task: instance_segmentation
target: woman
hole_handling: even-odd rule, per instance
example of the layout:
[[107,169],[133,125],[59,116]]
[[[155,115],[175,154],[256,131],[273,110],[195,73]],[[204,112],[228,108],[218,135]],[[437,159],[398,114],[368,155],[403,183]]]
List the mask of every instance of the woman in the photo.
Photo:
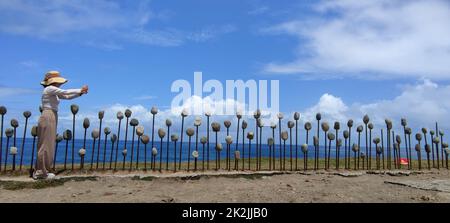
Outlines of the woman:
[[60,85],[66,84],[68,80],[60,76],[59,71],[50,71],[46,73],[44,80],[40,84],[44,86],[42,97],[42,107],[43,111],[38,123],[38,156],[36,166],[36,170],[33,175],[33,179],[50,179],[56,176],[52,173],[47,172],[51,169],[52,162],[53,164],[55,146],[58,116],[58,107],[60,99],[66,99],[68,100],[73,99],[88,93],[88,86],[84,86],[80,89],[74,89],[66,90],[60,89]]

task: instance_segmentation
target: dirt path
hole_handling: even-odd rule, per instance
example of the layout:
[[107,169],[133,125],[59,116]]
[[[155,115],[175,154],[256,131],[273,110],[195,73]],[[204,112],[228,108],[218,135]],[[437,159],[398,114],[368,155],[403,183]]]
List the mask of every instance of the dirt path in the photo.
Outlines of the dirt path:
[[319,172],[282,174],[275,172],[265,172],[254,175],[246,173],[233,174],[212,172],[202,175],[181,173],[160,175],[115,173],[111,174],[98,174],[63,176],[58,180],[52,183],[44,182],[35,182],[25,177],[0,177],[0,202],[194,202],[281,202],[285,203],[294,202],[450,202],[450,172],[446,171],[438,172],[393,172],[380,174],[360,172]]

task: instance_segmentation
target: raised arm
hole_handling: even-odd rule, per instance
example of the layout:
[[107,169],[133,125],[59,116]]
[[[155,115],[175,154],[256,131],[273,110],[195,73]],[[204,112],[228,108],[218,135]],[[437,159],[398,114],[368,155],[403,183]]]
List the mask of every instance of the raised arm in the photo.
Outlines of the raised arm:
[[68,90],[61,89],[57,87],[52,86],[47,88],[47,90],[49,94],[52,94],[58,96],[58,98],[62,99],[66,99],[68,100],[76,98],[81,96],[82,92],[82,89],[66,89]]

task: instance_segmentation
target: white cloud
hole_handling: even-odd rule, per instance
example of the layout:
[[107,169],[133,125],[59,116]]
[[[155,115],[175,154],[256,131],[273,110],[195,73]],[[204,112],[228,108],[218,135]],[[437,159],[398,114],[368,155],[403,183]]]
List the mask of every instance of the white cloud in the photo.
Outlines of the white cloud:
[[336,1],[323,1],[316,5],[315,11],[318,16],[304,20],[292,20],[264,30],[265,33],[278,34],[283,33],[299,37],[300,44],[296,51],[297,58],[290,62],[271,62],[264,67],[264,72],[285,74],[300,73],[304,76],[311,76],[327,74],[335,76],[356,76],[362,78],[388,78],[421,77],[436,79],[450,79],[450,67],[448,63],[450,59],[450,5],[448,1],[438,0],[425,1],[421,0],[407,1],[392,0],[372,1],[340,0]]
[[216,38],[218,36],[234,32],[238,29],[236,27],[230,24],[226,25],[220,26],[212,26],[204,28],[198,32],[194,32],[187,35],[187,39],[191,40],[195,42],[201,42],[208,41],[208,40]]
[[121,6],[116,2],[103,0],[93,1],[80,0],[76,1],[67,1],[49,0],[44,2],[19,0],[14,0],[10,1],[0,1],[0,12],[2,15],[0,30],[9,33],[36,36],[43,38],[51,38],[56,35],[86,30],[102,29],[123,27],[134,23],[134,20],[139,21],[143,15],[137,14],[133,15],[126,12],[121,12]]
[[176,28],[167,27],[155,28],[158,21],[166,21],[174,14],[168,11],[154,12],[150,7],[150,1],[146,0],[133,1],[125,3],[121,1],[97,0],[98,1],[80,0],[66,1],[52,0],[40,1],[13,0],[9,1],[0,1],[0,32],[15,35],[29,36],[56,42],[77,41],[84,45],[90,46],[106,50],[122,50],[122,42],[130,42],[153,46],[170,47],[179,46],[188,41],[202,42],[236,30],[232,25],[216,26],[207,26],[199,31],[183,31]]
[[450,85],[445,85],[441,86],[429,80],[425,80],[413,86],[405,86],[400,95],[388,100],[382,100],[367,104],[355,103],[347,106],[341,98],[328,94],[322,96],[317,104],[307,109],[302,113],[306,120],[314,121],[316,112],[321,112],[323,119],[330,122],[339,121],[345,124],[349,118],[355,120],[355,125],[362,124],[362,117],[367,113],[377,128],[385,127],[384,119],[388,118],[391,119],[397,129],[401,128],[400,123],[401,118],[406,118],[410,126],[417,132],[422,127],[433,128],[435,121],[439,122],[441,128],[450,129],[450,117],[447,115],[450,114],[450,101],[444,99],[450,97]]
[[20,88],[8,87],[4,87],[0,86],[0,98],[5,98],[15,96],[26,96],[26,95],[38,93],[38,91],[32,89]]
[[326,94],[322,95],[317,104],[307,109],[304,113],[304,117],[309,120],[314,120],[315,118],[315,113],[320,112],[324,117],[328,117],[335,120],[344,120],[347,118],[346,113],[347,113],[349,109],[342,99],[338,97],[336,97],[330,94]]

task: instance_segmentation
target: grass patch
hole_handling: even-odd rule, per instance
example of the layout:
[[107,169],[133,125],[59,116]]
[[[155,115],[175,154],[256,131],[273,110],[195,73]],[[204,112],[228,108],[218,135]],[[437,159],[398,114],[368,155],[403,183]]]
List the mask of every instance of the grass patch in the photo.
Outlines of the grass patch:
[[95,177],[70,177],[66,178],[51,180],[40,180],[32,182],[9,181],[0,181],[0,185],[3,189],[8,190],[14,190],[33,189],[41,189],[60,186],[64,185],[64,183],[71,181],[77,182],[88,181],[95,181],[98,179]]

